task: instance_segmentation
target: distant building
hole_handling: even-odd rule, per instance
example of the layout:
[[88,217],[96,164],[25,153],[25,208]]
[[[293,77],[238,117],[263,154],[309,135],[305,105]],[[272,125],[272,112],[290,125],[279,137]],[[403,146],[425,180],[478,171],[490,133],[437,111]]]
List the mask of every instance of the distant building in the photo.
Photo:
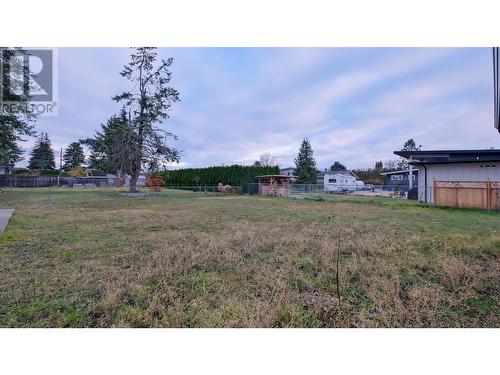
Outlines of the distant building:
[[4,166],[0,166],[0,175],[10,174],[9,173],[9,168]]
[[290,177],[289,180],[290,183],[293,183],[296,179],[296,177],[294,175],[295,168],[293,167],[289,167],[281,169],[280,170],[280,175],[282,176],[286,176]]
[[420,151],[394,151],[394,154],[408,159],[410,166],[417,167],[419,171],[418,184],[418,200],[429,203],[434,203],[433,185],[433,181],[440,182],[445,182],[457,185],[456,189],[460,189],[461,183],[467,182],[472,183],[476,183],[478,186],[487,181],[500,181],[500,149],[484,149],[482,150],[442,150]]
[[324,182],[324,178],[325,172],[326,174],[328,170],[326,168],[325,171],[317,171],[316,177],[317,175],[316,183],[319,184],[323,184]]
[[[385,179],[384,185],[386,185],[390,188],[396,186],[400,186],[405,190],[410,186],[409,180],[409,176],[410,172],[408,168],[408,170],[403,170],[387,172],[379,173],[386,178]],[[413,169],[412,174],[412,185],[417,187],[418,181],[418,169]]]
[[293,176],[295,168],[293,167],[288,167],[286,168],[280,169],[280,175],[285,176]]

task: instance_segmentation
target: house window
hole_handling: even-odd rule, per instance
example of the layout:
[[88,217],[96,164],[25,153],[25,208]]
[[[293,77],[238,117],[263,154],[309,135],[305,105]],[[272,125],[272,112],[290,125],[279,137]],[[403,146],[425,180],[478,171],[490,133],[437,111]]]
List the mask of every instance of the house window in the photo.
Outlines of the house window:
[[336,183],[337,182],[336,179],[329,179],[328,182],[331,183]]

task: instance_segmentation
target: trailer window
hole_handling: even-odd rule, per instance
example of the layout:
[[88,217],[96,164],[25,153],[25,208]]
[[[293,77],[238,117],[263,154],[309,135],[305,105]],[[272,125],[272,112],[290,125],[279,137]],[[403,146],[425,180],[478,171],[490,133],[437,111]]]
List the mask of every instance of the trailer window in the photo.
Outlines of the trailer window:
[[328,182],[331,183],[336,183],[337,182],[336,179],[329,179]]

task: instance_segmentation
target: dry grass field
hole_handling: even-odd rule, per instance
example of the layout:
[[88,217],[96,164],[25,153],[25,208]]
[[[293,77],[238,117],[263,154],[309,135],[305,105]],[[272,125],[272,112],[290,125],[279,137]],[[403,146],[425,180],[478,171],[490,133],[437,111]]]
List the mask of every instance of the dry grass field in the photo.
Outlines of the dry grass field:
[[[500,327],[500,213],[475,210],[447,209],[421,206],[414,202],[377,198],[338,196],[324,202],[250,196],[229,196],[168,190],[144,200],[122,197],[114,190],[54,190],[49,198],[46,189],[10,189],[0,196],[0,207],[17,209],[10,224],[0,239],[0,326],[7,327]],[[340,304],[337,296],[336,265],[337,243],[340,243],[339,274]]]

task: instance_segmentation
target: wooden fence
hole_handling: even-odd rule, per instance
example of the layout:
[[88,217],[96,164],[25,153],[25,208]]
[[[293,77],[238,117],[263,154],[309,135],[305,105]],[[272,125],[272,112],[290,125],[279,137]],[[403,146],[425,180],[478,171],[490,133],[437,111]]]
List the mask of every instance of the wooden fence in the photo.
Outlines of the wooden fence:
[[434,204],[438,206],[444,206],[470,208],[479,208],[491,210],[500,210],[500,181],[492,181],[488,180],[478,181],[447,181],[433,180],[433,188]]
[[259,183],[258,192],[260,195],[277,196],[288,196],[290,193],[290,185],[288,184],[279,184],[275,183],[271,184],[267,183]]

